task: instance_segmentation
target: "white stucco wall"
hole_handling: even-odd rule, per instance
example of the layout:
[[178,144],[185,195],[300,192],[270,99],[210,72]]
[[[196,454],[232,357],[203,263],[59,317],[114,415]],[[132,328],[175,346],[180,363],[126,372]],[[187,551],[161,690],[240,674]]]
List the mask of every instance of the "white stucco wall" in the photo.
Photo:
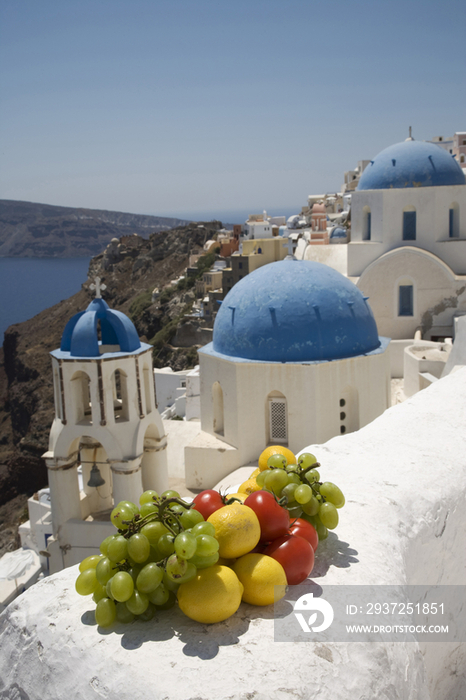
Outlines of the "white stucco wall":
[[397,378],[402,379],[404,376],[404,367],[405,349],[410,346],[425,345],[433,347],[437,347],[437,343],[431,341],[419,340],[415,340],[411,339],[396,339],[390,341],[389,349],[391,370],[391,378]]
[[186,416],[185,414],[186,421],[190,421],[194,419],[200,420],[200,385],[199,366],[196,366],[193,370],[189,371],[186,376]]
[[163,422],[165,433],[167,437],[167,452],[168,478],[185,479],[185,460],[184,453],[185,447],[193,441],[200,432],[200,422],[193,421],[164,420]]
[[[445,262],[458,275],[466,275],[466,185],[355,191],[352,198],[352,218],[351,241],[348,245],[348,276],[360,276],[368,265],[386,252],[396,247],[411,246],[421,248],[431,252]],[[416,241],[402,241],[402,224],[403,210],[410,205],[416,209]],[[449,238],[449,210],[454,202],[459,206],[459,238]],[[364,207],[369,207],[371,211],[371,241],[363,241],[364,229]]]
[[[149,687],[156,698],[238,700],[253,696],[255,700],[306,700],[311,697],[330,700],[463,700],[466,683],[466,644],[371,643],[331,642],[324,644],[274,642],[274,610],[241,604],[239,611],[225,622],[207,627],[186,619],[178,608],[159,612],[151,623],[135,622],[103,634],[95,627],[92,611],[94,604],[76,594],[73,586],[78,571],[74,567],[37,584],[10,605],[0,617],[0,694],[6,698],[43,699],[45,686],[48,700],[113,698],[129,692],[133,700],[146,700]],[[319,545],[312,580],[324,589],[328,585],[466,585],[466,560],[464,556],[466,475],[463,464],[466,451],[466,368],[441,380],[400,405],[395,406],[360,431],[333,439],[323,445],[308,445],[322,463],[321,474],[338,484],[348,497],[337,532]],[[291,614],[286,599],[276,613]]]
[[457,368],[466,364],[466,316],[460,316],[455,319],[455,336],[453,346],[442,375],[445,376],[454,370],[455,366]]
[[186,371],[174,372],[168,367],[160,369],[154,369],[154,377],[157,406],[160,413],[173,404],[179,395],[179,390],[186,379]]
[[296,256],[299,259],[311,260],[325,264],[346,276],[348,272],[348,264],[347,260],[348,252],[348,246],[344,244],[340,245],[307,245],[306,248],[300,240]]
[[[236,362],[200,353],[201,399],[201,430],[215,440],[207,440],[201,450],[199,440],[186,451],[187,474],[195,474],[201,486],[211,488],[225,473],[224,460],[231,470],[257,458],[267,444],[274,444],[269,428],[269,399],[273,396],[286,398],[288,434],[287,445],[294,453],[311,441],[322,442],[340,433],[343,425],[347,433],[365,425],[382,413],[390,404],[390,360],[388,350],[380,353],[330,362],[310,364],[286,363]],[[213,429],[217,418],[213,396],[213,388],[216,383],[220,385],[223,397],[223,431]],[[206,455],[210,446],[217,466],[216,473]],[[222,442],[235,450],[219,452]],[[353,399],[349,400],[347,389],[351,388]],[[340,399],[345,399],[346,407],[340,406]],[[347,415],[341,419],[342,411]]]
[[[454,314],[466,311],[466,276],[455,275],[449,267],[433,254],[414,247],[410,246],[393,249],[386,253],[366,268],[357,282],[357,286],[368,298],[380,334],[394,339],[413,338],[417,329],[422,328],[423,338],[430,339],[431,335],[442,336],[452,336]],[[413,316],[399,316],[399,285],[413,285]]]
[[[437,380],[441,377],[446,365],[452,346],[445,344],[428,344],[418,343],[404,349],[404,393],[407,397],[411,396],[422,389],[433,381]],[[425,375],[429,375],[426,379]]]

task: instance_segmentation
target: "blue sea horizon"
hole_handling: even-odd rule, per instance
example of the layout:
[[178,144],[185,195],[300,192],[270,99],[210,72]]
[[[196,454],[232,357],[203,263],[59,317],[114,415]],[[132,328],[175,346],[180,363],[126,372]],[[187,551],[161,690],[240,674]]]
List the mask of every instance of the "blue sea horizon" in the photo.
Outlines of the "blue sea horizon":
[[10,325],[28,320],[42,311],[71,296],[79,291],[86,279],[91,257],[73,258],[6,258],[0,258],[0,345],[3,344],[5,331]]

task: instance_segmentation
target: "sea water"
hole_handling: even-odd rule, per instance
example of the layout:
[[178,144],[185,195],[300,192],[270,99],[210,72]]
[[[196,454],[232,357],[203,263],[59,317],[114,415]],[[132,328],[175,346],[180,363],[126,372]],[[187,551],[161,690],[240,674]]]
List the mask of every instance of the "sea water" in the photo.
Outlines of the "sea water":
[[86,282],[90,258],[0,258],[0,346],[3,342],[4,333],[9,325],[27,320],[47,308],[71,296],[80,290],[82,283]]

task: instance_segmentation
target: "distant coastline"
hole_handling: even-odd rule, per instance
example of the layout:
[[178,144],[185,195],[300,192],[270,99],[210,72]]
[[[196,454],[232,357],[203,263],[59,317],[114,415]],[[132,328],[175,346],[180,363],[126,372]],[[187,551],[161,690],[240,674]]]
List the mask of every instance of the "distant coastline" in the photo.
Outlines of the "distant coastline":
[[168,217],[150,216],[103,210],[63,207],[38,203],[10,200],[0,200],[0,257],[49,258],[65,258],[92,257],[102,252],[112,239],[136,234],[146,238],[155,233],[161,233],[187,223],[184,219]]
[[[101,253],[112,239],[136,234],[147,239],[150,235],[164,232],[192,222],[220,221],[224,227],[231,229],[234,224],[243,224],[251,214],[262,214],[264,207],[259,206],[246,209],[214,210],[197,212],[184,212],[174,216],[146,215],[113,211],[66,207],[22,201],[0,199],[0,258],[82,258],[92,257]],[[274,207],[266,208],[268,215],[289,217],[300,212],[301,206],[289,207],[282,208]]]

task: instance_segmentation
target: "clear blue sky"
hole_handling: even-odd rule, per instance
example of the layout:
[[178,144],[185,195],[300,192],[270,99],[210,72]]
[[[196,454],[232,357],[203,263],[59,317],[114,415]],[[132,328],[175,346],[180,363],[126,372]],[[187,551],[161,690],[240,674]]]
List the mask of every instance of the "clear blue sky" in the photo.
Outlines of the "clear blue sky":
[[0,197],[53,204],[177,216],[238,210],[286,212],[301,208],[309,194],[340,189],[344,171],[353,168],[359,159],[372,158],[385,147],[405,139],[412,124],[414,138],[428,139],[466,129],[466,2],[460,0],[244,0],[20,0],[0,0]]

